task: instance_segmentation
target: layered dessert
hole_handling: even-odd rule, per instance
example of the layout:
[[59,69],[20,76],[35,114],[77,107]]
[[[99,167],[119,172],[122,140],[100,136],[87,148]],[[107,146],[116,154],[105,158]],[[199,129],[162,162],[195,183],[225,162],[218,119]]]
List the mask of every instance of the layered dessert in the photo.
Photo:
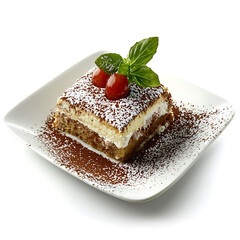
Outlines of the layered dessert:
[[109,157],[122,162],[126,161],[132,154],[143,146],[145,142],[158,133],[164,130],[170,123],[173,119],[171,95],[165,87],[160,83],[158,75],[150,68],[146,64],[150,61],[157,50],[158,44],[158,37],[151,37],[135,43],[130,49],[127,58],[122,58],[122,56],[116,53],[106,53],[99,56],[95,61],[96,67],[91,70],[85,75],[76,81],[75,84],[65,91],[59,98],[57,102],[57,109],[55,115],[54,127],[60,130],[73,135],[84,141],[96,149],[104,153]]
[[78,80],[57,99],[57,108],[55,115],[54,127],[77,137],[90,145],[94,148],[104,153],[109,157],[119,161],[124,162],[148,140],[156,133],[163,131],[169,125],[173,118],[172,109],[172,104],[171,95],[166,88],[162,84],[158,87],[141,87],[134,83],[130,84],[131,90],[127,96],[123,98],[115,100],[111,100],[106,97],[105,90],[94,85],[92,80],[94,68]]

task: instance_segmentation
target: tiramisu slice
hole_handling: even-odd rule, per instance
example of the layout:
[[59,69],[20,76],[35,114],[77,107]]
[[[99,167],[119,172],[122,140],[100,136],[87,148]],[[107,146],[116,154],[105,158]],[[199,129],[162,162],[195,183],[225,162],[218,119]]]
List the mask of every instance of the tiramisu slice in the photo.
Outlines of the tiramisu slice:
[[93,69],[76,81],[74,85],[65,91],[59,98],[57,102],[57,109],[55,115],[54,127],[72,135],[76,136],[96,149],[101,151],[111,158],[123,162],[128,158],[156,133],[163,131],[173,119],[172,112],[172,104],[171,95],[166,88],[162,85],[158,87],[141,87],[132,82],[130,85],[131,90],[128,96],[117,100],[111,100],[106,97],[105,89],[95,86],[92,81]]

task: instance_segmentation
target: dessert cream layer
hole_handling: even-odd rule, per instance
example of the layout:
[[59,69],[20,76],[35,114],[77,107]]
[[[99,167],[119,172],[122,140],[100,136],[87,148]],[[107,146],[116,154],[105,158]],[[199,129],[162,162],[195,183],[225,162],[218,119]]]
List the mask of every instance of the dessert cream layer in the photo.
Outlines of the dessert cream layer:
[[57,106],[57,112],[65,114],[70,119],[79,121],[82,124],[91,130],[95,132],[101,137],[105,140],[106,145],[109,143],[113,143],[119,149],[128,146],[129,141],[134,133],[136,133],[133,137],[137,138],[141,137],[144,131],[140,131],[148,127],[151,123],[153,117],[160,117],[165,115],[171,113],[171,107],[169,102],[161,95],[155,102],[144,111],[139,114],[121,131],[115,127],[90,112],[76,106],[74,108],[66,101],[61,98],[58,99]]

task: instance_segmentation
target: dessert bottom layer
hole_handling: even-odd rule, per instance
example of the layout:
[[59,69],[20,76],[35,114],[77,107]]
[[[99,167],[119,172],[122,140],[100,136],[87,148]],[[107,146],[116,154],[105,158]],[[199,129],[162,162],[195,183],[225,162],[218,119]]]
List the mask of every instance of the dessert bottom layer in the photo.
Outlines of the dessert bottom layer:
[[56,111],[55,116],[54,127],[62,131],[70,134],[77,137],[90,145],[94,148],[104,153],[109,157],[121,162],[126,161],[134,152],[139,150],[145,142],[149,140],[155,133],[163,131],[169,124],[172,120],[172,114],[166,114],[160,117],[154,116],[151,123],[147,128],[141,129],[134,133],[129,141],[128,145],[124,148],[117,148],[116,145],[110,142],[107,142],[95,132],[91,130],[87,127],[78,121],[71,119],[63,113]]

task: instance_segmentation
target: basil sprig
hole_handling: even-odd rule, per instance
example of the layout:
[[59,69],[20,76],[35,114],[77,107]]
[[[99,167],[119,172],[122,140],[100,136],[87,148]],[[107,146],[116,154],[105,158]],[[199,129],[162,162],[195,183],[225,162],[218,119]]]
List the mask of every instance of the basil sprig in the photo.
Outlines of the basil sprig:
[[130,83],[133,82],[142,87],[155,87],[160,86],[158,75],[150,68],[145,65],[150,61],[157,50],[158,44],[158,37],[149,37],[151,38],[144,39],[136,43],[131,47],[127,58],[123,58],[118,54],[114,53],[110,53],[104,54],[98,57],[95,62],[97,66],[105,72],[110,75],[116,72],[119,74],[126,75]]

